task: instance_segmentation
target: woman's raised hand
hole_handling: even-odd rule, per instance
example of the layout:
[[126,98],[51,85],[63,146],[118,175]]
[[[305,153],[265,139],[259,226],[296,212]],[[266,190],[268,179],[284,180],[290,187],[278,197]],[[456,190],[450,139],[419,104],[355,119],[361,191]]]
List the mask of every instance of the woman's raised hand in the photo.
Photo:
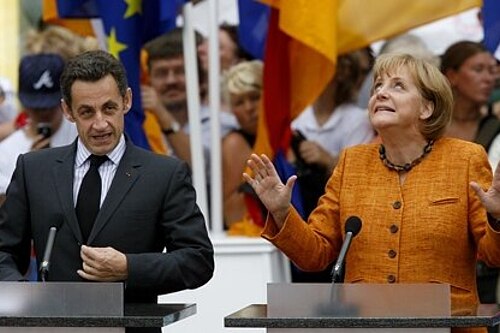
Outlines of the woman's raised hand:
[[274,166],[267,156],[263,154],[259,156],[253,153],[247,162],[247,164],[253,173],[253,176],[243,172],[243,177],[252,187],[264,205],[272,215],[278,227],[281,228],[285,220],[291,206],[291,201],[292,189],[297,177],[294,175],[287,180],[286,185],[282,183],[278,175]]
[[500,219],[500,162],[497,166],[493,175],[493,179],[490,188],[486,191],[483,190],[479,184],[473,181],[470,185],[476,193],[481,201],[486,210],[496,219]]

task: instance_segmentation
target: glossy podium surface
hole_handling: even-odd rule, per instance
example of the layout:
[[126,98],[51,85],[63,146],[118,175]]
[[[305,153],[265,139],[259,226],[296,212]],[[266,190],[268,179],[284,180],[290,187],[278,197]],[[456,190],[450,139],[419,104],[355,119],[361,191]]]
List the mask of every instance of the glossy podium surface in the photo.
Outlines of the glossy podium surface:
[[296,283],[294,284],[269,284],[267,289],[268,313],[272,317],[280,316],[295,317],[299,316],[308,317],[351,317],[355,318],[372,317],[395,317],[410,316],[414,317],[431,316],[450,316],[450,285],[438,284],[340,284],[316,283]]
[[224,318],[225,327],[265,327],[271,333],[292,332],[357,332],[449,332],[451,327],[479,327],[499,325],[500,317],[497,305],[481,306],[478,316],[450,316],[450,286],[441,284],[338,284],[333,286],[329,284],[269,284],[268,289],[268,305],[256,304],[248,306]]
[[450,316],[440,317],[436,316],[422,317],[399,317],[395,318],[385,317],[358,317],[354,318],[348,317],[291,317],[281,316],[273,317],[268,315],[268,306],[265,304],[252,304],[229,315],[224,318],[225,327],[236,327],[243,328],[247,327],[276,328],[365,328],[369,327],[382,328],[407,328],[412,327],[416,328],[420,327],[424,328],[431,327],[478,327],[495,326],[500,324],[500,319],[499,306],[495,304],[484,304],[480,306],[476,316]]
[[69,327],[116,327],[120,328],[125,327],[162,327],[171,324],[195,314],[196,314],[196,304],[126,304],[124,310],[124,314],[119,316],[38,316],[28,316],[20,315],[16,316],[4,315],[0,315],[0,332],[2,332],[2,327]]
[[124,292],[122,283],[93,283],[71,282],[0,282],[0,315],[5,316],[64,316],[118,316],[123,315]]
[[15,282],[0,282],[0,333],[7,332],[38,332],[111,332],[115,333],[124,332],[126,327],[163,327],[190,316],[196,314],[196,304],[128,304],[124,305],[123,283],[91,283],[69,282],[23,283]]

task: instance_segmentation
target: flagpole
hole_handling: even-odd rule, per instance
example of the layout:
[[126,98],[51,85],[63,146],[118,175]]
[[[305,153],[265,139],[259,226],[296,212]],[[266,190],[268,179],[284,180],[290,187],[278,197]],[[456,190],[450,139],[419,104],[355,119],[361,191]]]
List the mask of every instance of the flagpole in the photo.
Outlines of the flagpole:
[[197,195],[197,202],[208,224],[208,208],[207,199],[206,180],[201,135],[200,102],[198,71],[197,54],[194,29],[193,25],[192,2],[187,2],[183,7],[183,15],[184,19],[183,32],[183,46],[185,65],[188,112],[189,125],[190,129],[190,140],[191,156],[193,176],[193,182]]
[[218,0],[208,0],[208,5],[209,9],[208,14],[208,42],[209,62],[208,71],[209,77],[208,77],[210,116],[212,120],[210,123],[211,127],[211,208],[211,232],[215,235],[220,235],[224,233],[223,226],[222,203],[223,199],[222,192],[222,176],[221,147],[219,113],[221,108],[220,97],[220,67],[219,44],[218,9]]

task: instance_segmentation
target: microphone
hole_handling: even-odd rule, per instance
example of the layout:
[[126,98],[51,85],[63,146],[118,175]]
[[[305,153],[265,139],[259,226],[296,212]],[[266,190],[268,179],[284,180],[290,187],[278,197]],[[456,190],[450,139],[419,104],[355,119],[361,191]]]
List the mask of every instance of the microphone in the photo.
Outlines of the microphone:
[[354,237],[359,233],[361,229],[362,223],[360,218],[356,216],[351,216],[346,220],[345,227],[345,231],[346,233],[344,242],[342,246],[337,260],[332,270],[331,274],[332,278],[332,282],[338,282],[340,275],[345,259],[348,250],[353,237]]
[[49,232],[43,258],[40,269],[40,273],[42,281],[45,282],[47,278],[47,275],[49,271],[49,266],[51,253],[54,245],[54,242],[57,231],[57,227],[56,226],[52,226],[49,228]]

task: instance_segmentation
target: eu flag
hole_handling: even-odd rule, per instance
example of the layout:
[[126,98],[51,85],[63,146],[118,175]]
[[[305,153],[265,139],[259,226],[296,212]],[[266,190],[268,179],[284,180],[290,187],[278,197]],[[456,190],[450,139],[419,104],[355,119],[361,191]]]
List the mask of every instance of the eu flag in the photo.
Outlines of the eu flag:
[[57,0],[58,16],[68,18],[73,17],[102,18],[108,51],[123,63],[127,71],[128,80],[134,96],[132,108],[125,118],[125,131],[134,143],[149,150],[149,145],[142,126],[145,118],[140,97],[140,53],[143,44],[152,39],[176,27],[176,18],[181,7],[188,0],[149,0],[145,1],[139,0]]
[[496,51],[500,46],[500,1],[496,0],[484,0],[482,10],[482,14],[484,30],[484,43],[487,49],[494,55]]
[[270,12],[270,7],[254,0],[239,0],[238,3],[239,19],[238,38],[240,44],[244,50],[256,58],[264,60],[265,47],[268,31],[268,27]]

